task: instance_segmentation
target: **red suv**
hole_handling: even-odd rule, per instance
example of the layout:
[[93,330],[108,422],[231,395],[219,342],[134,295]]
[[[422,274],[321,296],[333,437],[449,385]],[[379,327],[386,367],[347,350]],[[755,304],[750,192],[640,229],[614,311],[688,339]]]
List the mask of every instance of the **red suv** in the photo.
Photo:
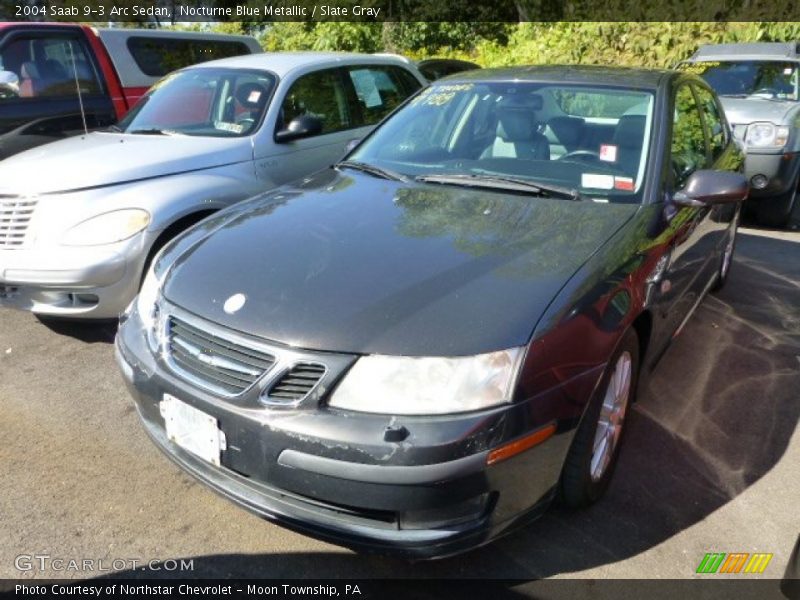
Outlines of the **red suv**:
[[120,119],[155,82],[169,72],[193,64],[219,58],[261,52],[258,42],[253,37],[206,33],[124,29],[95,29],[84,25],[23,22],[0,22],[0,159],[41,144],[82,132],[85,125],[89,130],[107,127]]

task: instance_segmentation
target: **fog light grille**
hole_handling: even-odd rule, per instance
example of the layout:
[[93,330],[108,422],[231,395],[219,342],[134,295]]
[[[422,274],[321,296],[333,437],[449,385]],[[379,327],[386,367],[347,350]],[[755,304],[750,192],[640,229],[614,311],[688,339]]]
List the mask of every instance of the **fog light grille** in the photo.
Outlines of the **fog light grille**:
[[278,380],[278,381],[270,390],[268,394],[268,400],[283,402],[296,402],[301,400],[309,394],[324,376],[326,369],[324,365],[313,363],[301,363],[294,366]]

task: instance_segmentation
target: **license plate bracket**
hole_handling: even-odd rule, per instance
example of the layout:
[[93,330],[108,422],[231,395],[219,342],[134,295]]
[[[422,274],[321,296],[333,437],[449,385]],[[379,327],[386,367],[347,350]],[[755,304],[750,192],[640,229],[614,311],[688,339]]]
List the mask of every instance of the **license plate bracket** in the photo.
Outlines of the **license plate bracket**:
[[221,452],[226,449],[226,440],[224,432],[219,428],[218,420],[212,416],[192,406],[169,394],[164,394],[163,398],[159,405],[160,413],[164,419],[166,434],[169,440],[207,462],[220,467]]

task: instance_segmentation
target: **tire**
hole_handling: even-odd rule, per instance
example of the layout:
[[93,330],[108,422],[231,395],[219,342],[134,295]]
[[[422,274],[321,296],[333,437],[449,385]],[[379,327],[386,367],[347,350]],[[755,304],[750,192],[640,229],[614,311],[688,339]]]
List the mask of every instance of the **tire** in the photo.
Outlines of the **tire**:
[[738,228],[738,214],[734,219],[726,245],[720,258],[720,263],[718,267],[717,277],[715,282],[710,289],[711,292],[717,292],[723,289],[727,282],[729,277],[730,270],[734,255]]
[[757,202],[756,211],[756,217],[759,224],[766,227],[775,228],[783,228],[788,225],[797,200],[797,195],[798,181],[796,181],[790,190],[782,195],[771,198],[765,198]]
[[[639,368],[639,342],[635,329],[629,328],[612,356],[597,392],[589,404],[577,430],[563,467],[560,492],[563,503],[572,508],[580,508],[592,504],[602,496],[611,480],[623,437],[625,420],[630,405],[635,399]],[[620,385],[626,371],[628,375],[626,385]],[[601,420],[605,425],[601,431]],[[603,436],[603,430],[608,434]]]

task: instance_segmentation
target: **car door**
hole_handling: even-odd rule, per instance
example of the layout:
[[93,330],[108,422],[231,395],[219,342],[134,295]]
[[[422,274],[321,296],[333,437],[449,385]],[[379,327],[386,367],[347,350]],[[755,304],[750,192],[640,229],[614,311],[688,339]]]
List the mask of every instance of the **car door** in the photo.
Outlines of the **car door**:
[[669,159],[669,172],[664,183],[666,202],[665,210],[671,235],[670,257],[662,289],[662,316],[665,320],[665,329],[673,333],[680,327],[705,290],[711,277],[710,266],[713,255],[713,238],[717,227],[711,220],[712,209],[706,206],[699,207],[679,206],[671,202],[671,197],[684,188],[691,174],[698,170],[712,168],[713,162],[708,146],[704,120],[692,86],[687,82],[678,85],[673,96],[672,126],[668,145]]
[[[0,94],[0,159],[33,147],[83,132],[82,102],[87,128],[94,129],[110,126],[116,119],[113,105],[102,83],[100,72],[80,31],[66,28],[50,27],[39,29],[12,29],[0,38],[0,71],[12,72],[20,82],[15,93]],[[78,87],[82,93],[79,100]]]
[[[255,147],[256,172],[259,179],[271,185],[278,185],[294,180],[330,165],[341,155],[348,140],[359,125],[357,117],[353,112],[342,70],[337,67],[310,72],[299,77],[273,100],[281,106],[271,136],[261,136]],[[322,130],[317,134],[283,143],[276,142],[274,134],[283,129],[294,119],[302,115],[311,115],[321,120]]]
[[272,142],[256,149],[256,171],[260,180],[277,185],[299,178],[329,166],[341,158],[349,142],[362,138],[385,116],[399,105],[421,86],[414,76],[401,67],[393,65],[374,65],[370,64],[331,68],[304,74],[291,84],[283,95],[274,100],[280,103],[280,113],[274,128],[276,133],[297,117],[308,113],[322,120],[322,131],[315,135],[284,143]]

